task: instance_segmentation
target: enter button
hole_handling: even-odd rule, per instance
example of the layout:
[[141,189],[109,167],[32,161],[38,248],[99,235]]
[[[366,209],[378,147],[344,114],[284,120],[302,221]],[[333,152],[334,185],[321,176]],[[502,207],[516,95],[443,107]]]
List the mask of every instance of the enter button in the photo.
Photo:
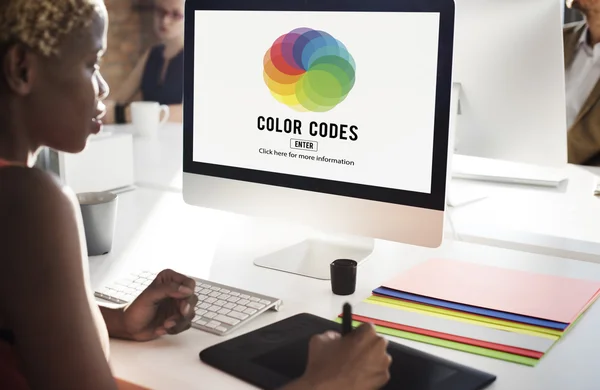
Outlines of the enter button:
[[290,147],[293,149],[309,151],[314,151],[314,152],[318,151],[318,143],[314,141],[310,141],[297,139],[291,139],[291,143]]

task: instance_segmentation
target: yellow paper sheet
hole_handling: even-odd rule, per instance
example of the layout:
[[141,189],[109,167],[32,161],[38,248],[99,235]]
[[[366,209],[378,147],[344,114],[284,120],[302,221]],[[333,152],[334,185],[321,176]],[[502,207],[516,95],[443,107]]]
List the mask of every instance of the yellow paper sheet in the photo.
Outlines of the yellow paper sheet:
[[555,340],[559,339],[563,332],[559,330],[518,323],[477,315],[420,304],[382,297],[376,296],[371,296],[365,300],[365,302],[418,313],[448,319],[484,326],[496,329],[531,335]]

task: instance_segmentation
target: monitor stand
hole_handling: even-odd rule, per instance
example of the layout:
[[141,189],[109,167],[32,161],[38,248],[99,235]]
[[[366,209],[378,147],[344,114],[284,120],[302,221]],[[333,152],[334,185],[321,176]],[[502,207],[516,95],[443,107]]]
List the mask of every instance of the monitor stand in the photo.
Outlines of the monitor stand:
[[446,193],[446,206],[455,208],[476,202],[480,200],[486,199],[488,195],[487,191],[479,190],[467,189],[452,180],[453,164],[455,164],[455,148],[457,120],[460,113],[460,99],[462,91],[462,87],[460,83],[454,82],[452,85],[451,94],[449,128],[448,157],[448,167]]
[[355,260],[360,265],[370,256],[374,249],[375,240],[371,238],[348,236],[333,236],[317,235],[310,236],[302,241],[255,259],[254,264],[258,266],[308,277],[323,280],[330,280],[330,264],[337,259],[348,259]]
[[[462,86],[458,81],[452,84],[449,131],[449,171],[448,184],[452,178],[469,180],[510,184],[517,184],[542,187],[559,187],[568,177],[564,169],[509,161],[461,154],[460,149],[457,145],[460,141],[460,136],[457,136],[458,118],[461,114],[461,100],[463,96]],[[482,192],[469,199],[464,199],[464,196],[455,198],[461,198],[460,203],[465,204],[482,198]],[[446,204],[452,206],[453,201],[448,200]],[[450,187],[447,192],[451,191]]]
[[456,180],[448,181],[447,189],[446,206],[456,208],[467,205],[486,199],[490,196],[489,190],[478,188]]

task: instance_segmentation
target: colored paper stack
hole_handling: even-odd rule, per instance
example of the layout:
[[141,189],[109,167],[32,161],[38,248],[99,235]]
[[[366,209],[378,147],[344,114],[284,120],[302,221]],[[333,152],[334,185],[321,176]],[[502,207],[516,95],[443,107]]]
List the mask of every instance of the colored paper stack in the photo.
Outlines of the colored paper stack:
[[600,282],[545,275],[450,260],[430,260],[413,268],[374,290],[373,295],[353,308],[354,326],[364,322],[372,322],[380,333],[454,349],[531,366],[535,366],[557,341],[561,339],[600,294]]

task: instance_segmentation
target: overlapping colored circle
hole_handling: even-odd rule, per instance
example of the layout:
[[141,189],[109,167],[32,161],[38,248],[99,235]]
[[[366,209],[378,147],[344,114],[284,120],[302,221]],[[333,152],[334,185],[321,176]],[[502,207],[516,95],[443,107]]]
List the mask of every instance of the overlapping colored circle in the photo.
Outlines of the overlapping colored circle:
[[332,109],[342,102],[353,88],[355,81],[355,64],[354,60],[344,45],[339,41],[327,33],[309,28],[298,28],[278,38],[264,56],[264,79],[272,95],[280,102],[297,111],[325,112]]

